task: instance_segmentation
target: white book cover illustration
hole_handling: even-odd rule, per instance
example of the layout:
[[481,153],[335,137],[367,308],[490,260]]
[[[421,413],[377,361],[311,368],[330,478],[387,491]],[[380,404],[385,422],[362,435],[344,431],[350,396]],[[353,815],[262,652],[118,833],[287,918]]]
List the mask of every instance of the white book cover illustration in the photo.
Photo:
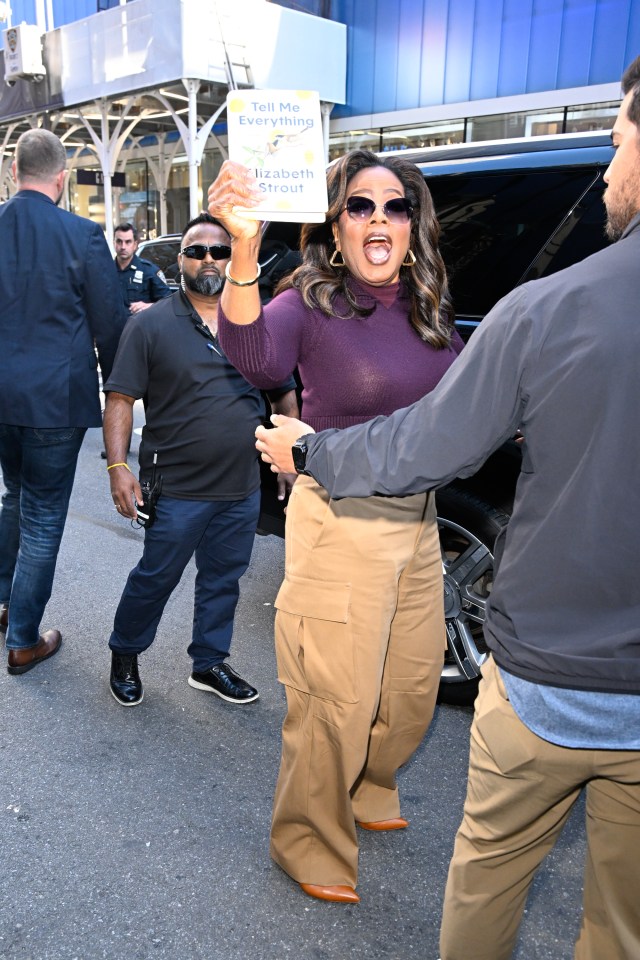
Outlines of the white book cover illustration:
[[228,158],[251,168],[264,195],[264,202],[256,208],[237,208],[235,212],[252,219],[299,222],[323,222],[328,206],[326,184],[325,157],[319,97],[316,91],[266,90],[231,90],[227,98]]

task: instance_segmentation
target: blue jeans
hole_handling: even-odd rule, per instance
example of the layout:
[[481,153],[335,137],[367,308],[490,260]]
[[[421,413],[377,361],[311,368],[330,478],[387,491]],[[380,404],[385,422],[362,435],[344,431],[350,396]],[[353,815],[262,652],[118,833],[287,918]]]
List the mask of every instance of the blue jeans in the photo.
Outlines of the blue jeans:
[[0,602],[11,606],[5,646],[10,649],[21,649],[38,644],[40,626],[46,605],[51,595],[57,557],[69,505],[79,451],[86,431],[85,427],[32,428],[0,424],[0,460],[5,488],[0,511]]
[[152,644],[166,604],[194,553],[197,568],[192,638],[188,650],[195,671],[205,671],[224,660],[229,655],[235,611],[239,595],[239,580],[249,564],[259,514],[260,490],[245,499],[236,501],[191,501],[161,496],[157,505],[157,517],[153,526],[146,531],[142,559],[130,573],[116,613],[109,645],[114,652],[138,655]]

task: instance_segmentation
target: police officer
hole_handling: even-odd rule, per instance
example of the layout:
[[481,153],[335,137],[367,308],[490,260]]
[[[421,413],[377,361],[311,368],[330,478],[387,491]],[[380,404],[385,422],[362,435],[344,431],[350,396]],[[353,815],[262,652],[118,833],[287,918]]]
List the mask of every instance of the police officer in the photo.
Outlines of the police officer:
[[171,295],[172,291],[168,286],[161,270],[149,261],[136,256],[138,241],[137,230],[131,223],[125,222],[115,227],[114,240],[116,253],[115,262],[124,302],[130,313],[136,313],[154,303]]
[[[130,222],[123,222],[116,226],[114,233],[114,243],[116,251],[115,261],[117,274],[124,303],[129,313],[134,314],[171,295],[172,291],[166,282],[162,271],[151,262],[136,255],[138,243],[137,229]],[[100,455],[102,459],[106,459],[106,451],[102,450]]]

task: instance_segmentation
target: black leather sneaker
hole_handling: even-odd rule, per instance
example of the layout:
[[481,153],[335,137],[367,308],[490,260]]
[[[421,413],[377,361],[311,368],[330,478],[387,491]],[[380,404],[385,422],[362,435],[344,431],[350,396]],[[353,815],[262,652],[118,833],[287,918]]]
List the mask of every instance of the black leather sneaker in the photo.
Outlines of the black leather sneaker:
[[138,668],[137,655],[125,655],[112,651],[110,682],[110,689],[113,696],[122,706],[129,707],[135,706],[143,701],[143,687],[139,675]]
[[194,688],[214,693],[227,702],[238,704],[244,704],[252,702],[258,699],[259,695],[258,691],[243,679],[226,663],[221,663],[204,672],[192,672],[187,683]]

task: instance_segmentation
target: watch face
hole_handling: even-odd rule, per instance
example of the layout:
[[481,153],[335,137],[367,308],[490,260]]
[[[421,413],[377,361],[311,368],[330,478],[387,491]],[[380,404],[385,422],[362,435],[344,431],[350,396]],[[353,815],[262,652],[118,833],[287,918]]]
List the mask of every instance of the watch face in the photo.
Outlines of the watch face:
[[306,467],[307,445],[305,438],[300,438],[292,447],[292,455],[295,468],[298,473],[302,473]]

